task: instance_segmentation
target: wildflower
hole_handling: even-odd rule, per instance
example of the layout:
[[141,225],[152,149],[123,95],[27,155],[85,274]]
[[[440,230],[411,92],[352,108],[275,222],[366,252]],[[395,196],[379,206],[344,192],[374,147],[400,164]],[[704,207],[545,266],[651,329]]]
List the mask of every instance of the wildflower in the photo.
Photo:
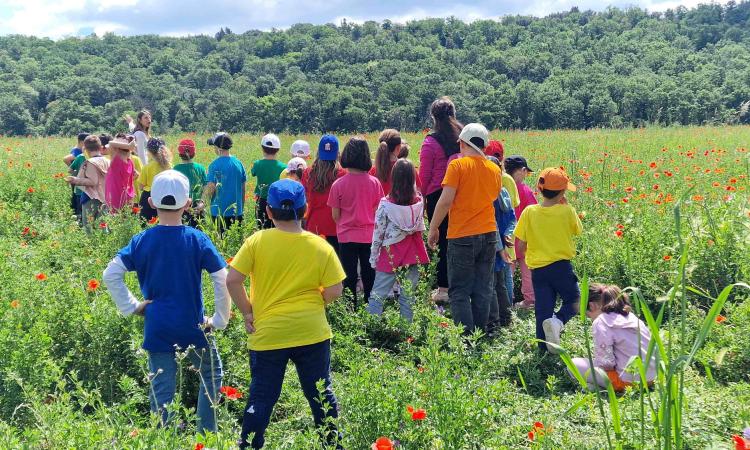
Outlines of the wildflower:
[[726,321],[726,317],[722,315],[717,315],[715,319],[716,323],[723,323]]
[[623,199],[622,197],[622,201],[623,203],[627,203],[629,202],[629,198],[628,197],[624,197]]
[[443,321],[439,323],[439,326],[442,328],[448,328],[449,324],[447,322]]
[[700,195],[693,195],[692,198],[693,201],[699,202],[704,200],[705,198],[704,196]]
[[27,189],[27,193],[34,193],[35,191],[36,190],[32,187],[30,187]]
[[154,217],[148,221],[148,224],[153,225],[158,223],[158,217]]
[[672,258],[672,256],[670,255],[664,255],[663,258],[664,261],[670,261]]
[[528,436],[529,440],[533,441],[538,436],[543,436],[547,431],[545,428],[544,423],[538,421],[533,423],[532,430],[528,432],[527,436]]
[[139,432],[140,431],[136,428],[134,428],[129,434],[130,437],[133,438],[137,436]]
[[132,213],[135,214],[139,214],[141,210],[141,209],[138,205],[132,207]]
[[10,302],[10,307],[13,308],[18,308],[20,306],[20,302],[18,300],[14,300]]
[[737,178],[733,177],[729,179],[729,183],[732,184],[736,184],[737,182]]
[[615,234],[616,237],[621,238],[623,235],[623,231],[621,230],[616,230],[614,234]]
[[21,234],[24,236],[30,233],[30,228],[28,227],[24,227]]
[[100,285],[99,281],[95,279],[90,279],[87,284],[87,291],[92,292],[98,289]]
[[194,450],[203,450],[205,447],[203,443],[196,443],[194,447]]
[[748,450],[748,446],[745,440],[742,436],[737,435],[733,435],[732,438],[734,442],[735,446],[735,450]]
[[656,162],[651,162],[649,165],[650,168],[653,169],[657,167],[657,166]]
[[222,386],[220,389],[220,393],[224,394],[228,399],[232,400],[236,400],[242,398],[243,393],[239,391],[235,388],[230,386]]
[[413,406],[409,405],[407,407],[407,412],[411,415],[411,419],[414,421],[421,421],[426,419],[427,415],[425,410],[420,408],[421,409],[415,409]]
[[381,436],[371,445],[371,450],[394,450],[394,444],[388,437]]
[[40,281],[44,281],[47,279],[47,275],[43,273],[39,273],[35,275],[35,278]]
[[731,185],[728,185],[724,188],[728,191],[736,191],[736,188],[735,187]]
[[33,165],[29,162],[25,162],[24,165],[25,168],[31,168],[32,166]]
[[654,191],[659,190],[660,187],[659,184],[654,184],[652,187]]

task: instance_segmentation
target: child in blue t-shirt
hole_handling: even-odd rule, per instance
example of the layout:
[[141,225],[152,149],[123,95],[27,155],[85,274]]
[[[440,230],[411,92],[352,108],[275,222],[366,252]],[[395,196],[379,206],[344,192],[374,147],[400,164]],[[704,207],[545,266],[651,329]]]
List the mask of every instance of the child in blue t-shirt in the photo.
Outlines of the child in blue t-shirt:
[[[187,351],[187,357],[200,374],[199,392],[197,410],[199,432],[217,430],[213,408],[217,405],[217,393],[222,383],[222,366],[211,331],[225,328],[229,319],[230,305],[225,283],[227,271],[225,261],[208,237],[197,229],[182,225],[182,214],[190,205],[189,181],[184,175],[174,170],[167,170],[156,176],[151,188],[151,197],[148,201],[158,212],[159,224],[133,237],[128,245],[121,249],[105,270],[103,279],[120,312],[126,316],[133,314],[145,316],[143,347],[148,353],[151,382],[151,410],[161,414],[163,424],[168,420],[166,408],[174,399],[178,366],[175,356],[175,350]],[[215,294],[215,314],[211,317],[205,317],[200,275],[204,269],[211,275]],[[138,301],[123,282],[127,271],[136,271],[144,301]]]
[[243,220],[245,192],[247,178],[245,169],[240,160],[230,154],[232,143],[231,137],[225,133],[218,133],[208,140],[208,144],[216,147],[215,150],[218,157],[209,165],[207,175],[207,183],[204,188],[203,199],[204,204],[210,204],[210,214],[220,233],[229,228],[234,223],[241,224]]

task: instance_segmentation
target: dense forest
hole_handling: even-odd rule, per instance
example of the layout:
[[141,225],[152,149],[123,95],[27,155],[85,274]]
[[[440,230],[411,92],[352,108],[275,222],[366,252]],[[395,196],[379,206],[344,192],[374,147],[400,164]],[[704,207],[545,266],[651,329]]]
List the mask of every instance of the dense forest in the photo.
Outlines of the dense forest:
[[122,114],[148,108],[159,131],[365,131],[391,126],[406,130],[420,129],[428,124],[428,104],[437,97],[449,94],[458,106],[460,120],[482,122],[493,128],[573,128],[749,122],[747,111],[750,98],[750,1],[651,13],[637,8],[599,12],[572,10],[542,18],[514,16],[465,23],[454,18],[418,20],[404,24],[368,22],[361,24],[319,25],[299,24],[282,31],[236,33],[223,28],[214,36],[171,37],[147,36],[124,37],[111,34],[57,40],[18,36],[0,37],[0,134],[73,134],[83,130],[112,130],[123,127]]

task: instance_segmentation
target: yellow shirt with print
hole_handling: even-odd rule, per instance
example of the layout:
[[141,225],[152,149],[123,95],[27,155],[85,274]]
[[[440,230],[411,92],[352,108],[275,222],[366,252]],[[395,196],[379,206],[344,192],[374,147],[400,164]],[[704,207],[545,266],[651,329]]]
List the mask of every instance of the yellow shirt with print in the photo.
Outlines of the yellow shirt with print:
[[273,350],[314,344],[332,338],[332,332],[325,314],[325,304],[322,294],[322,288],[335,285],[344,280],[346,275],[334,250],[324,239],[309,232],[295,233],[286,232],[276,229],[270,229],[257,232],[247,239],[229,265],[250,278],[249,298],[253,308],[255,331],[248,338],[250,350],[258,351]]
[[568,204],[558,204],[550,207],[544,207],[540,205],[532,205],[525,208],[519,219],[514,233],[517,238],[527,243],[527,248],[525,258],[527,266],[531,269],[540,268],[561,260],[571,260],[575,255],[575,245],[572,237],[582,234],[582,224],[574,208]]
[[155,177],[160,173],[165,170],[157,161],[152,159],[143,169],[139,178],[138,177],[138,182],[144,185],[143,191],[150,192],[151,186]]
[[143,172],[143,166],[141,160],[136,156],[131,156],[131,161],[133,161],[134,169],[138,173],[138,177],[134,177],[135,198],[137,202],[140,197],[140,177]]
[[515,208],[520,205],[520,198],[516,184],[514,179],[503,170],[501,182],[503,187],[508,191],[511,201],[512,207]]

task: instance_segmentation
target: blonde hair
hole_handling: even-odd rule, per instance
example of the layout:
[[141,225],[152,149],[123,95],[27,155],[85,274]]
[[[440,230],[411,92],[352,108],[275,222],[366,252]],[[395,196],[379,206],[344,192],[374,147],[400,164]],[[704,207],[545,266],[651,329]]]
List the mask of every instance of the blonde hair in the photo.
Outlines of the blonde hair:
[[170,150],[164,145],[161,145],[157,150],[153,150],[149,148],[148,151],[161,167],[162,169],[166,170],[171,168],[172,154]]

